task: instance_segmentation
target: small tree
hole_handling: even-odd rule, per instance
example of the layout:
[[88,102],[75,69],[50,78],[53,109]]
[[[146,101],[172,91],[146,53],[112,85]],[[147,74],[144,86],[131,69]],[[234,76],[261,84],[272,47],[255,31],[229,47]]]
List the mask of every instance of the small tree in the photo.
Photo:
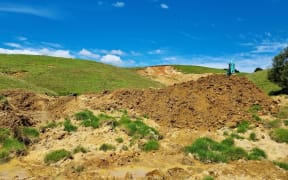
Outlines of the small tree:
[[288,47],[287,47],[276,56],[273,59],[272,69],[268,72],[268,79],[272,82],[276,83],[277,84],[284,89],[282,90],[287,93],[288,91]]

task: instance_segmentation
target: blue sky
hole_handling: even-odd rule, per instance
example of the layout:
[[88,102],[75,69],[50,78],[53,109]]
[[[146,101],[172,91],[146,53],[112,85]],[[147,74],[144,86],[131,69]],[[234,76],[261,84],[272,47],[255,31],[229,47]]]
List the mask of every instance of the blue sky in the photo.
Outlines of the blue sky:
[[88,59],[119,66],[142,66],[166,64],[185,64],[198,65],[221,68],[225,68],[231,59],[235,61],[237,70],[251,72],[257,67],[268,68],[271,64],[272,58],[288,45],[288,15],[287,10],[288,0],[179,0],[69,0],[0,0],[0,53],[13,54],[29,54]]

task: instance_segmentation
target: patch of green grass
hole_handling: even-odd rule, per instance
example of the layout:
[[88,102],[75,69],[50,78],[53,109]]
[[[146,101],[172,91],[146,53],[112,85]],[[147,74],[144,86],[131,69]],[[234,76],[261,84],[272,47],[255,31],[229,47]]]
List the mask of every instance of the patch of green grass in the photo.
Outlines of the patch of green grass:
[[188,74],[195,74],[212,73],[220,73],[225,74],[226,72],[225,70],[221,69],[212,68],[206,67],[197,66],[187,65],[173,65],[174,68],[183,73]]
[[232,138],[241,139],[245,139],[245,138],[236,133],[231,133],[230,136]]
[[279,129],[275,129],[270,133],[270,137],[277,142],[283,143],[282,142],[288,143],[288,129],[278,128]]
[[244,121],[240,122],[237,126],[237,132],[239,133],[243,133],[247,132],[248,129],[250,124],[248,121]]
[[70,132],[74,132],[77,131],[77,126],[75,126],[72,124],[70,119],[66,118],[64,122],[64,131]]
[[89,152],[87,151],[89,150],[81,146],[76,146],[78,147],[74,148],[72,152],[73,152],[73,154],[79,153],[80,152],[85,153]]
[[281,125],[281,120],[277,119],[275,120],[269,121],[267,124],[268,128],[279,128]]
[[248,112],[252,113],[256,113],[262,110],[262,106],[258,104],[255,104],[253,105],[249,108]]
[[145,123],[139,120],[133,121],[126,115],[123,115],[118,122],[119,124],[119,126],[123,127],[129,136],[134,136],[140,138],[145,138],[150,139],[159,140],[161,136],[160,136],[159,132],[155,129],[146,125]]
[[261,149],[257,148],[253,148],[251,152],[249,152],[248,157],[249,160],[257,160],[266,159],[267,157],[266,153]]
[[154,140],[150,140],[146,143],[145,144],[143,148],[144,151],[148,152],[154,150],[158,150],[160,146],[158,141]]
[[71,152],[68,151],[64,149],[59,149],[61,150],[56,150],[48,153],[48,154],[45,155],[44,162],[47,164],[55,163],[61,160],[66,158],[70,158],[72,157]]
[[6,139],[10,137],[10,130],[7,128],[0,128],[0,143],[3,143]]
[[[71,93],[98,92],[105,90],[113,90],[121,88],[140,88],[138,89],[153,87],[158,88],[164,86],[159,83],[142,76],[136,73],[135,70],[126,68],[121,68],[93,61],[43,56],[19,55],[6,55],[2,54],[0,57],[0,70],[3,74],[0,75],[0,90],[7,89],[11,89],[20,88],[40,92],[42,93],[47,92],[58,95],[63,95]],[[22,76],[16,77],[11,76],[4,72],[25,72]]]
[[288,106],[283,106],[281,107],[280,108],[279,113],[277,115],[278,118],[283,119],[287,118],[288,116]]
[[22,154],[26,152],[26,146],[22,143],[17,140],[18,139],[11,138],[7,138],[3,143],[2,148],[10,152],[15,152],[17,154]]
[[125,151],[128,151],[128,146],[124,145],[123,145],[121,149]]
[[123,138],[120,137],[115,139],[117,141],[115,142],[122,143],[124,142]]
[[235,160],[244,158],[248,157],[246,151],[241,148],[230,145],[235,143],[230,139],[224,140],[220,143],[217,142],[209,138],[205,137],[202,138],[198,138],[191,146],[186,146],[185,148],[185,152],[195,154],[198,159],[204,162],[226,162],[230,160]]
[[268,72],[268,70],[262,70],[264,71],[260,71],[253,73],[246,74],[245,76],[250,80],[264,92],[267,94],[274,91],[275,92],[281,90],[281,88],[277,85],[269,81],[267,76]]
[[84,110],[86,111],[79,112],[75,114],[75,116],[77,120],[81,120],[81,125],[85,126],[86,127],[91,127],[95,129],[95,128],[99,128],[100,124],[100,122],[99,118],[94,115],[93,112],[92,112],[88,110]]
[[253,133],[250,133],[249,138],[249,140],[256,141],[258,140],[255,132],[251,132]]
[[0,163],[6,162],[11,158],[9,156],[10,154],[8,150],[2,148],[1,150],[0,148]]
[[202,179],[205,180],[214,180],[214,177],[210,176],[206,176]]
[[104,143],[104,144],[101,145],[99,149],[102,151],[106,151],[104,152],[111,150],[116,150],[116,147],[113,145]]
[[229,138],[224,139],[221,143],[228,146],[233,146],[235,143],[233,138],[231,137],[227,137]]
[[40,127],[41,132],[44,131],[46,131],[46,129],[49,129],[47,128],[52,129],[58,127],[59,124],[54,121],[50,122],[45,125]]
[[288,120],[284,120],[283,122],[285,126],[288,126]]
[[263,120],[256,114],[252,114],[252,118],[257,121],[260,122]]
[[30,127],[22,127],[21,130],[24,136],[28,137],[29,138],[38,138],[40,134],[39,133],[37,129]]
[[274,164],[281,168],[285,170],[288,170],[288,163],[280,162],[274,162]]

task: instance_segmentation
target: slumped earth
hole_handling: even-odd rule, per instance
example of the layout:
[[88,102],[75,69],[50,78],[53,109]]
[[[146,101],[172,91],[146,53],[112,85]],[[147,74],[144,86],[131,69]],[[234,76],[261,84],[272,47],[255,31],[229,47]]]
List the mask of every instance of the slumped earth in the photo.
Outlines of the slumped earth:
[[94,94],[84,94],[76,97],[72,96],[53,97],[25,91],[15,90],[3,91],[0,106],[0,124],[2,128],[0,134],[1,146],[0,155],[1,159],[0,172],[0,179],[23,179],[27,178],[42,179],[205,179],[287,179],[288,175],[287,167],[288,159],[287,128],[287,117],[285,113],[288,103],[286,97],[277,97],[273,99],[266,95],[250,81],[243,77],[233,76],[229,78],[224,75],[208,75],[185,82],[179,82],[162,89],[135,90],[131,89],[125,89]]

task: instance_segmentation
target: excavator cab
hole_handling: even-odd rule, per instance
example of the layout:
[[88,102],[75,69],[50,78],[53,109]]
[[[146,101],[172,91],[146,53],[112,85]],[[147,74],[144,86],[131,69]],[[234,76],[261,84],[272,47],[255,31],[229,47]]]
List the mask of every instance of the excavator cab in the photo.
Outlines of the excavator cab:
[[231,60],[229,64],[228,63],[228,68],[226,73],[228,77],[229,76],[230,76],[235,73],[235,63]]

